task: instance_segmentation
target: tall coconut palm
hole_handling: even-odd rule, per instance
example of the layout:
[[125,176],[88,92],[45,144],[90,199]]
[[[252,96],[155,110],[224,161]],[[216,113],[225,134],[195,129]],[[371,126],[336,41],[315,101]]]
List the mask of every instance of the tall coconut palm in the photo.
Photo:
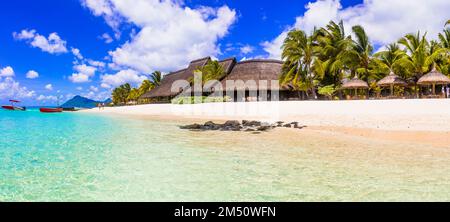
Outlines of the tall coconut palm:
[[211,80],[220,80],[224,77],[225,73],[225,71],[222,65],[217,61],[210,61],[201,69],[202,73],[203,83],[205,83]]
[[137,101],[141,95],[139,89],[135,88],[132,88],[129,93],[127,97],[127,101]]
[[405,51],[400,49],[399,45],[396,43],[392,43],[388,45],[387,45],[385,50],[374,54],[374,57],[372,61],[375,63],[374,66],[376,70],[376,72],[385,74],[386,75],[390,73],[390,71],[392,71],[397,74],[403,77],[406,77],[406,72],[400,64],[400,60],[407,57],[407,55]]
[[338,24],[332,21],[324,28],[319,29],[317,33],[316,33],[318,45],[317,50],[319,53],[317,62],[318,66],[316,68],[321,76],[323,85],[329,85],[333,84],[337,87],[340,87],[343,76],[343,71],[347,68],[345,63],[343,54],[345,54],[349,49],[350,51],[352,43],[351,36],[345,34],[344,26],[342,21]]
[[352,40],[351,49],[346,51],[339,55],[339,59],[343,61],[352,71],[356,72],[355,76],[356,75],[360,74],[360,78],[368,81],[370,77],[369,66],[371,62],[372,53],[373,51],[373,47],[370,42],[368,37],[363,27],[358,25],[351,28],[356,38]]
[[112,93],[113,101],[114,104],[123,104],[127,102],[131,89],[131,85],[127,83],[126,83],[114,89]]
[[408,53],[406,58],[401,59],[402,65],[410,67],[413,72],[413,77],[417,79],[421,77],[422,75],[431,71],[432,67],[436,61],[446,50],[438,46],[436,42],[429,43],[426,38],[426,34],[422,35],[421,36],[419,31],[416,35],[408,34],[404,37],[399,40],[399,44],[403,45],[406,49]]
[[314,84],[315,74],[313,70],[313,64],[316,59],[317,53],[315,49],[316,44],[314,40],[313,36],[308,36],[303,30],[293,30],[289,32],[282,46],[283,51],[282,54],[282,58],[285,62],[283,66],[284,71],[280,78],[281,84],[293,86],[297,90],[305,91],[308,97],[308,90],[312,93],[313,97],[317,98],[315,86]]
[[162,73],[160,71],[157,71],[153,72],[150,76],[150,81],[151,85],[150,90],[157,87],[161,84],[162,77]]
[[441,45],[444,48],[450,49],[450,28],[446,28],[448,29],[443,30],[443,33],[439,33],[438,37]]
[[[421,36],[419,31],[416,35],[412,34],[408,34],[404,37],[399,40],[399,44],[403,45],[407,51],[407,57],[403,58],[399,61],[400,65],[410,70],[411,70],[410,75],[409,75],[415,82],[426,73],[430,72],[438,59],[446,51],[442,48],[440,48],[436,42],[429,43],[426,38],[426,34],[422,35]],[[420,89],[416,93],[418,97],[421,94]]]
[[408,34],[399,40],[399,44],[404,46],[408,53],[406,58],[401,59],[400,63],[405,67],[409,67],[413,73],[411,73],[412,77],[417,81],[423,74],[429,72],[431,69],[430,64],[431,66],[430,56],[429,43],[426,38],[426,34],[421,35],[419,31],[416,35],[412,34]]
[[151,90],[154,85],[149,81],[151,80],[144,80],[140,86],[138,90],[139,90],[139,94],[142,95]]

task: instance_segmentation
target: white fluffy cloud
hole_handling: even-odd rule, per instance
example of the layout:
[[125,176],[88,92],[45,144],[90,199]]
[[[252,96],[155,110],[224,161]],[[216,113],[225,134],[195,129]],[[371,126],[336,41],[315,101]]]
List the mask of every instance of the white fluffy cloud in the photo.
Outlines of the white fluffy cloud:
[[111,86],[105,83],[101,83],[100,87],[101,86],[103,88],[107,89],[111,88]]
[[249,45],[245,45],[241,47],[240,50],[241,54],[244,54],[245,55],[253,52],[254,51],[254,47],[253,47]]
[[28,42],[32,47],[39,48],[43,51],[52,54],[64,53],[68,52],[67,48],[66,47],[66,41],[62,40],[58,34],[56,32],[52,33],[47,37],[41,35],[36,32],[36,30],[29,30],[25,29],[18,33],[14,32],[13,37],[17,40],[23,40]]
[[74,71],[75,69],[76,73],[73,73],[70,77],[69,75],[69,80],[73,82],[74,83],[81,83],[90,82],[91,80],[90,78],[94,76],[97,70],[97,68],[93,66],[91,66],[84,64],[80,64],[82,65],[75,65],[74,67]]
[[132,35],[132,39],[120,47],[110,53],[112,60],[116,67],[130,68],[138,71],[147,73],[154,70],[171,71],[183,67],[191,60],[210,55],[214,56],[218,55],[220,51],[217,45],[217,41],[226,35],[231,25],[236,21],[236,12],[225,5],[219,8],[201,7],[194,9],[188,7],[182,4],[181,1],[167,0],[130,0],[126,1],[122,0],[82,0],[83,5],[90,9],[94,15],[103,17],[110,26],[116,30],[121,21],[126,21],[135,25],[140,29],[135,35]]
[[103,40],[106,44],[112,43],[114,41],[112,37],[107,33],[102,34],[100,37],[99,35],[99,39]]
[[53,88],[52,84],[47,84],[45,87],[46,90],[51,90],[49,91],[53,90]]
[[447,0],[428,0],[425,2],[422,0],[396,0],[392,1],[380,0],[366,0],[361,4],[355,6],[343,8],[339,0],[319,0],[317,1],[308,3],[306,6],[307,11],[303,15],[296,18],[296,23],[283,32],[276,38],[271,41],[263,42],[262,45],[264,49],[269,55],[269,57],[279,59],[281,56],[281,46],[288,30],[294,28],[298,28],[306,31],[311,32],[315,26],[320,27],[325,25],[331,20],[338,21],[343,19],[346,31],[350,35],[352,25],[362,25],[374,44],[381,45],[385,45],[395,41],[405,34],[420,30],[422,33],[428,32],[428,38],[436,38],[438,32],[442,31],[444,24],[449,18],[450,5]]
[[0,69],[0,77],[12,77],[16,74],[15,73],[12,67],[8,66],[7,67]]
[[104,88],[116,87],[123,84],[127,83],[134,84],[140,84],[143,80],[147,79],[147,77],[139,74],[138,72],[130,69],[126,70],[122,70],[118,72],[115,74],[110,74],[102,75],[101,78],[101,83],[102,81],[101,87]]
[[16,99],[26,98],[30,98],[35,96],[35,91],[29,90],[25,87],[22,87],[19,82],[17,82],[11,77],[1,78],[0,76],[0,99],[11,99],[18,98]]
[[59,99],[55,96],[51,95],[46,96],[44,95],[39,95],[36,99],[36,100],[41,101],[56,101]]
[[39,77],[39,73],[33,70],[31,70],[26,73],[26,78],[31,79],[35,79]]
[[72,53],[75,57],[76,58],[80,60],[83,60],[84,58],[79,49],[77,48],[71,48],[71,51]]
[[94,92],[98,92],[100,90],[98,88],[94,86],[90,86],[90,90]]

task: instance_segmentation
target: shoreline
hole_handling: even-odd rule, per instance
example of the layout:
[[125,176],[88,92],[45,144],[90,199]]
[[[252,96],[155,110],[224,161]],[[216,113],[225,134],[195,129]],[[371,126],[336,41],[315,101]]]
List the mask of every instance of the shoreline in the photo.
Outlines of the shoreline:
[[132,117],[143,119],[168,120],[202,123],[206,121],[216,121],[221,122],[229,120],[254,120],[272,123],[277,121],[292,122],[296,121],[303,125],[318,127],[357,128],[374,130],[395,131],[450,132],[450,117],[450,99],[414,99],[410,100],[366,100],[344,101],[292,101],[270,102],[224,103],[195,104],[189,105],[157,104],[117,107],[107,107],[103,110],[94,109],[79,111],[83,113],[106,115]]

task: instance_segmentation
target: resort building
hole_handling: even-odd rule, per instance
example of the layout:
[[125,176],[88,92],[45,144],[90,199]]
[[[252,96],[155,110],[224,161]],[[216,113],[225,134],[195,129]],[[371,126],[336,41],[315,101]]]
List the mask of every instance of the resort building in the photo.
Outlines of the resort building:
[[[203,95],[214,92],[214,90],[221,89],[223,96],[227,96],[234,101],[256,101],[279,100],[287,100],[298,95],[284,87],[280,88],[278,81],[282,71],[283,62],[278,60],[259,59],[237,62],[235,57],[218,61],[224,71],[223,78],[216,80],[222,84],[211,85],[210,91],[203,88]],[[177,95],[188,92],[187,95],[194,94],[191,85],[186,85],[179,87],[175,83],[179,80],[186,82],[193,79],[195,71],[201,69],[212,60],[209,57],[204,58],[192,61],[187,68],[165,75],[161,82],[160,86],[144,94],[141,98],[157,102],[168,102]],[[179,88],[174,89],[174,85]],[[221,85],[218,89],[216,85]]]

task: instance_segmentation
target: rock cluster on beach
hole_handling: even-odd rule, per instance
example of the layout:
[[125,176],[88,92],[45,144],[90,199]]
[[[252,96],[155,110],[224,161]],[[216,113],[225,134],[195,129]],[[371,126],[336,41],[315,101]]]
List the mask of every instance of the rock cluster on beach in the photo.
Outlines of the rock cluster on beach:
[[279,127],[290,128],[301,129],[307,126],[300,126],[298,122],[287,123],[280,121],[272,124],[258,121],[254,121],[244,120],[242,122],[235,120],[231,120],[226,122],[223,124],[219,124],[209,121],[203,124],[192,124],[188,125],[180,126],[180,129],[183,129],[195,131],[234,131],[257,132],[261,132],[270,130]]

